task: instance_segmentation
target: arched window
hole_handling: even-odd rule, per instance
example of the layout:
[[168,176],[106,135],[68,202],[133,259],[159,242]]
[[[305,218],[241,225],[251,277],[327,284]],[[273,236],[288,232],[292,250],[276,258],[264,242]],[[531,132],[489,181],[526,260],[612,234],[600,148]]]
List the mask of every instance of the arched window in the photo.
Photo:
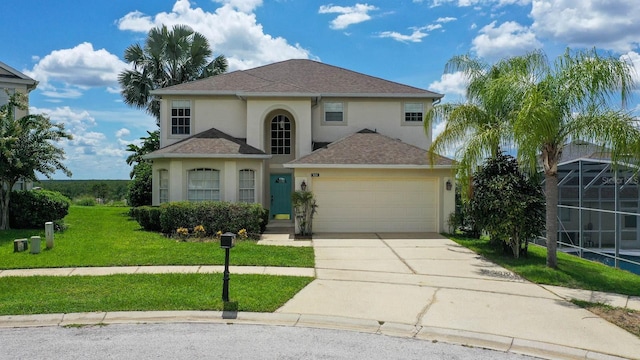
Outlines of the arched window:
[[161,203],[165,203],[169,201],[169,173],[168,171],[163,169],[158,171],[159,179],[159,202]]
[[239,192],[238,201],[248,203],[255,203],[255,171],[250,169],[244,169],[239,171]]
[[188,171],[188,200],[196,202],[201,201],[220,201],[220,175],[218,170],[205,168],[199,168]]
[[271,154],[291,154],[291,122],[287,116],[283,115],[277,115],[272,119],[270,127],[271,131]]

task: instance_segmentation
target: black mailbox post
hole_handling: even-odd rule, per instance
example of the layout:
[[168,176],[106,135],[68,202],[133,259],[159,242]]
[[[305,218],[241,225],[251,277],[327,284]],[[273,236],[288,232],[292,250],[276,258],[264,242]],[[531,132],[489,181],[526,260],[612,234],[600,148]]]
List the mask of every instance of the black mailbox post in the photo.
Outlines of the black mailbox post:
[[228,232],[221,235],[220,242],[220,247],[225,249],[225,266],[223,276],[223,282],[222,299],[225,303],[229,301],[229,288],[228,290],[229,282],[229,250],[235,246],[236,236],[235,234]]

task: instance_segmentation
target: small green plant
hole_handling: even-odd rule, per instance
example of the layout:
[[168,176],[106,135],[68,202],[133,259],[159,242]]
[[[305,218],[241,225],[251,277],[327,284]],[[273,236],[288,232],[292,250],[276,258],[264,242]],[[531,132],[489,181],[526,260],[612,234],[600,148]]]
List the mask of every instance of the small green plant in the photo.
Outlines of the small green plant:
[[313,216],[316,212],[318,206],[312,192],[301,190],[292,193],[292,202],[295,210],[295,214],[300,235],[305,236],[312,236],[312,226]]

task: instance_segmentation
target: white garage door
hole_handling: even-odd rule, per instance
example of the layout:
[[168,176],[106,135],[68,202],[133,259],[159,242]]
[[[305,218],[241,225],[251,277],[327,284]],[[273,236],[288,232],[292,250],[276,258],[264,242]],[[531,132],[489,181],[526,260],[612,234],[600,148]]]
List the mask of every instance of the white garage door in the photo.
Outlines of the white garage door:
[[315,178],[313,182],[313,191],[317,201],[318,208],[313,220],[313,232],[433,232],[437,231],[438,208],[437,179],[400,179],[396,178],[372,179],[367,180],[352,178]]

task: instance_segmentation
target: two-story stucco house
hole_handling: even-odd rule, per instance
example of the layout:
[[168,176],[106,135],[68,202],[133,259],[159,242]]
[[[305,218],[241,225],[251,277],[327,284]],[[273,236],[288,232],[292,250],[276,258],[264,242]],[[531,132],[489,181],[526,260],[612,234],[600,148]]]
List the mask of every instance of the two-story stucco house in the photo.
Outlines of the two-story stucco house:
[[[17,92],[27,94],[36,88],[38,82],[33,79],[0,61],[0,106],[7,104],[10,96]],[[32,181],[23,181],[21,180],[16,183],[13,188],[15,190],[30,190],[32,187]],[[15,114],[15,118],[20,118],[29,114],[26,110],[16,109]]]
[[318,206],[313,225],[314,232],[389,232],[444,231],[449,213],[454,211],[452,160],[439,156],[432,165],[426,151],[431,142],[431,132],[424,134],[424,113],[444,95],[309,60],[289,60],[248,70],[238,71],[154,91],[161,99],[161,149],[146,156],[153,161],[153,202],[217,200],[236,202],[258,202],[270,210],[271,218],[292,219],[291,192],[303,188],[313,191]]

